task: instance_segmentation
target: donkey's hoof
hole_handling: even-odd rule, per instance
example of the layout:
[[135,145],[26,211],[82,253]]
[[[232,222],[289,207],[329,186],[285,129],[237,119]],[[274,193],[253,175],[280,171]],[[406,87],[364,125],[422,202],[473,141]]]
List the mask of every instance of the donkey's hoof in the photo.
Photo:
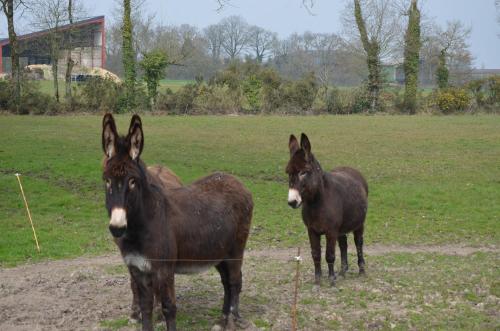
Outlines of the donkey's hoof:
[[340,271],[339,274],[341,276],[345,278],[346,276],[346,274],[349,268],[347,267],[349,266],[342,266]]
[[235,320],[236,327],[239,329],[244,329],[244,330],[248,329],[251,325],[251,323],[247,320],[241,317],[236,317]]
[[129,324],[138,324],[142,321],[139,319],[135,318],[131,316],[130,315],[128,320]]
[[223,327],[221,325],[218,324],[214,325],[211,329],[211,331],[223,331]]
[[329,282],[330,286],[335,287],[336,285],[336,277],[334,276],[329,276]]
[[141,315],[140,311],[133,310],[130,316],[129,317],[129,322],[132,323],[139,323],[141,320]]
[[236,329],[236,325],[234,316],[231,314],[227,317],[226,322],[224,327],[224,331],[235,331]]
[[314,284],[319,286],[320,284],[321,286],[321,275],[315,275],[314,282]]
[[165,321],[164,315],[161,309],[156,309],[154,313],[156,321]]

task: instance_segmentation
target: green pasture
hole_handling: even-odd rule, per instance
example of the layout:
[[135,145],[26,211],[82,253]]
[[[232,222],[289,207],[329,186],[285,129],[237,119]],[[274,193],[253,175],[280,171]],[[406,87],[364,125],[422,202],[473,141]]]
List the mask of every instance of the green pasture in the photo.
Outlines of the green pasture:
[[[350,165],[363,171],[369,183],[369,210],[366,224],[365,241],[367,245],[373,243],[407,245],[458,244],[473,246],[496,245],[500,242],[500,116],[344,116],[298,116],[294,117],[258,116],[155,117],[143,115],[145,146],[142,158],[148,164],[160,163],[169,166],[187,183],[219,169],[238,176],[252,192],[255,204],[253,224],[248,246],[253,249],[308,246],[306,233],[299,211],[287,207],[287,178],[284,171],[289,155],[287,146],[289,134],[307,132],[312,143],[312,149],[325,170],[341,165]],[[115,249],[108,233],[101,170],[101,116],[12,116],[0,116],[0,130],[5,138],[0,150],[0,265],[6,266],[28,261],[98,254]],[[43,251],[36,253],[30,228],[15,176],[16,171],[20,173]],[[128,130],[129,115],[117,116],[119,132]]]

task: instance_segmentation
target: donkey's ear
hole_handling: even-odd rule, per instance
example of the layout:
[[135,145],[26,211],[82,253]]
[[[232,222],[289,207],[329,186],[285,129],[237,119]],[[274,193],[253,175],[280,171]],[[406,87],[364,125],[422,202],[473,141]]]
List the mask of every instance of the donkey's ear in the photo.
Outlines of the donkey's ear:
[[117,146],[118,134],[116,129],[116,125],[113,117],[110,113],[106,113],[103,118],[102,144],[103,150],[108,159],[112,157],[116,154],[117,150]]
[[129,153],[130,157],[134,160],[139,157],[143,149],[144,143],[144,137],[142,127],[142,123],[140,117],[137,115],[133,115],[131,121],[127,138],[129,142]]
[[300,149],[300,147],[298,141],[294,135],[292,134],[291,133],[289,140],[289,144],[290,156],[292,157],[295,153],[296,151]]
[[301,140],[300,144],[301,148],[305,151],[307,157],[311,152],[311,145],[309,140],[306,134],[302,133],[301,136]]

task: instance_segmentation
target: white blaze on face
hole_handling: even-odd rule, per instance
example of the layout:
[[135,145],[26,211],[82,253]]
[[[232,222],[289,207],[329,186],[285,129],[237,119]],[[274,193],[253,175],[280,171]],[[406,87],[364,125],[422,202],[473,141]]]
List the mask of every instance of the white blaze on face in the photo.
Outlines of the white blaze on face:
[[298,206],[301,202],[301,198],[300,194],[297,189],[289,189],[288,197],[288,201],[289,203],[296,202]]
[[121,208],[113,208],[111,213],[110,226],[112,226],[118,228],[122,228],[127,226],[127,222],[126,213],[125,209]]

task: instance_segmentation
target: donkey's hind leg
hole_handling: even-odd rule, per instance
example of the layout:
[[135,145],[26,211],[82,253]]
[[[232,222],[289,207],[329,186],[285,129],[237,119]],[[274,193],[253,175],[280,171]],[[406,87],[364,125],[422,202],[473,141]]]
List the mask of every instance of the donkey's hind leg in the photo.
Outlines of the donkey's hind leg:
[[358,264],[359,268],[359,274],[361,275],[365,274],[365,263],[363,255],[363,236],[364,228],[362,227],[355,231],[354,232],[354,239],[357,251]]
[[347,236],[345,233],[344,235],[340,235],[338,238],[339,245],[341,256],[341,269],[339,275],[345,277],[345,275],[348,270],[348,260],[347,251],[348,247],[347,240]]
[[157,273],[157,277],[159,293],[163,315],[166,323],[167,331],[176,331],[176,313],[177,309],[176,305],[175,286],[175,279],[173,269],[166,268]]
[[246,328],[250,325],[249,322],[244,319],[240,316],[239,309],[239,297],[242,287],[242,274],[241,270],[242,266],[242,253],[239,257],[229,261],[226,261],[229,279],[230,296],[229,305],[229,313],[225,330],[235,330],[237,325],[238,328]]
[[224,301],[222,311],[224,316],[224,320],[229,315],[230,309],[230,293],[229,278],[229,274],[226,262],[222,261],[224,262],[222,262],[216,266],[216,268],[220,275],[222,284],[224,288]]

